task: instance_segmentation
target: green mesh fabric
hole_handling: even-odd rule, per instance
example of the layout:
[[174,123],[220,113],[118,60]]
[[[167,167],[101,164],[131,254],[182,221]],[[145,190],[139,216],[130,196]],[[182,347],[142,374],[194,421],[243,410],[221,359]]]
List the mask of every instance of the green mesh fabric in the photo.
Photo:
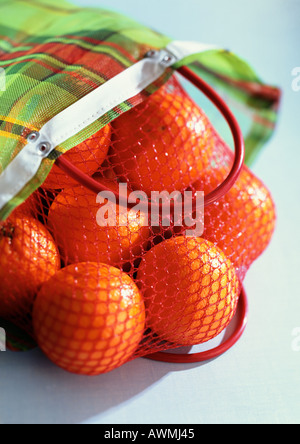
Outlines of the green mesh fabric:
[[[26,137],[31,131],[39,129],[54,116],[105,82],[141,59],[150,48],[161,49],[172,40],[122,15],[101,9],[80,8],[60,0],[12,0],[8,2],[0,0],[0,67],[6,78],[6,91],[0,91],[0,174],[26,144]],[[241,102],[252,111],[246,137],[249,160],[270,136],[274,128],[278,101],[278,90],[265,87],[249,66],[233,54],[225,51],[211,51],[185,59],[174,67],[192,62],[192,67],[213,84],[229,92],[229,96]],[[26,200],[45,180],[58,156],[82,142],[123,113],[137,105],[166,82],[173,71],[169,68],[164,76],[138,96],[121,104],[81,132],[56,148],[49,158],[44,160],[36,176],[0,213],[0,219],[5,219],[13,209]]]
[[[22,149],[26,143],[26,136],[33,130],[38,130],[54,116],[93,90],[141,59],[150,48],[165,46],[167,39],[117,14],[101,10],[75,8],[62,1],[46,2],[10,1],[12,2],[0,2],[0,67],[4,70],[6,78],[6,90],[1,92],[0,119],[0,173]],[[122,104],[58,148],[52,156],[44,161],[37,176],[22,194],[4,211],[5,215],[26,198],[45,180],[55,160],[58,156],[86,139],[119,115],[142,101],[144,97],[162,85],[167,77],[167,74],[144,93]],[[139,37],[143,34],[144,40]]]
[[[5,90],[0,92],[0,175],[26,144],[26,136],[33,130],[39,130],[53,117],[86,95],[143,58],[150,49],[165,48],[172,39],[156,32],[124,16],[101,9],[79,8],[60,0],[0,0],[0,73],[5,73]],[[148,118],[150,114],[146,99],[155,100],[154,94],[166,84],[176,68],[186,64],[220,91],[226,93],[226,98],[229,102],[238,104],[237,118],[242,125],[246,143],[246,156],[249,164],[272,134],[275,127],[280,93],[278,89],[265,84],[245,61],[228,51],[214,50],[187,58],[166,71],[164,75],[140,94],[123,103],[55,149],[48,158],[44,159],[36,176],[0,213],[0,220],[7,218],[14,209],[27,200],[34,208],[35,217],[48,227],[48,212],[57,195],[56,186],[48,192],[47,181],[50,172],[62,179],[53,169],[55,160],[111,123],[114,129],[111,148],[118,149],[118,133],[130,138],[131,134],[122,124],[124,117],[131,120],[134,112],[139,119]],[[230,231],[221,246],[243,277],[254,258],[247,262],[249,251],[244,248],[248,240],[252,240],[249,250],[261,253],[261,232],[269,242],[273,228],[273,210],[270,202],[269,220],[258,207],[253,220],[243,213],[235,218],[247,224],[244,234],[248,236],[237,252],[241,262],[234,263],[236,251],[230,251],[231,239],[235,234]],[[245,176],[225,199],[213,206],[207,216],[205,238],[217,245],[226,224],[228,225],[226,208],[236,202],[245,202],[237,196],[245,197],[244,187],[251,190],[256,183],[252,176]],[[195,189],[206,189],[203,185],[212,187],[209,192],[225,178],[230,161],[225,165],[223,161],[225,157],[232,159],[217,136],[213,155],[202,136],[203,150],[200,157],[220,168],[220,177],[211,177],[212,183],[200,183]],[[25,350],[34,347],[34,340],[14,325],[0,319],[0,325],[6,328],[8,346],[14,350]],[[174,101],[174,95],[167,94],[161,108],[168,111],[166,118],[170,119],[177,115],[185,99],[185,94],[176,84],[178,107]],[[78,195],[74,196],[73,208],[70,202],[60,206],[67,209],[66,226],[70,219],[70,208],[76,212],[77,219],[84,228],[89,228],[90,219],[86,217],[84,203],[78,205]],[[169,240],[169,231],[158,233],[154,230],[145,249],[153,247],[163,239]],[[143,134],[145,141],[157,136],[157,125],[153,124],[149,134],[149,125],[144,122],[146,130]],[[116,152],[110,152],[110,161],[115,160],[119,168],[125,169],[127,153],[117,163]],[[80,235],[78,242],[83,244],[84,251],[91,253],[93,244]],[[55,240],[61,249],[64,243],[59,237],[62,232],[58,229]],[[133,150],[137,149],[141,140],[131,140]],[[179,151],[182,143],[167,145]],[[173,167],[174,178],[180,169],[180,158],[178,166]],[[111,241],[107,240],[104,250],[109,250]],[[196,178],[190,176],[188,185],[194,183]],[[94,237],[95,228],[92,224],[90,231]],[[110,173],[107,164],[102,172]],[[169,136],[175,137],[170,128]],[[186,128],[182,128],[183,139]],[[191,151],[188,142],[186,150]],[[126,177],[130,183],[129,171]],[[167,137],[162,143],[169,142]],[[122,157],[122,150],[117,153]],[[255,206],[263,205],[260,201]]]

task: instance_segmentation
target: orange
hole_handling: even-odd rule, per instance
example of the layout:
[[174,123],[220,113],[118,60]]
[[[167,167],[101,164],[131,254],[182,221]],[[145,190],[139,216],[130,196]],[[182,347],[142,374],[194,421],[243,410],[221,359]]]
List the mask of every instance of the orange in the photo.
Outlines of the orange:
[[143,258],[137,276],[137,282],[143,294],[147,311],[147,326],[163,340],[169,341],[175,345],[193,345],[205,342],[218,335],[229,324],[236,310],[239,294],[239,283],[233,266],[221,250],[202,238],[189,238],[183,236],[167,240],[152,248]]
[[[96,203],[97,195],[81,186],[73,187],[66,189],[57,196],[49,211],[48,224],[59,246],[63,259],[67,264],[81,262],[101,262],[117,267],[121,267],[129,261],[133,261],[142,254],[145,243],[149,236],[148,217],[142,213],[137,213],[124,207],[116,206],[115,221],[112,214],[107,214],[107,226],[98,226],[99,211],[105,204]],[[116,191],[117,184],[107,179],[101,181]],[[109,208],[113,210],[113,206],[109,203]]]
[[30,196],[25,202],[15,209],[12,215],[21,217],[23,216],[32,217],[39,220],[44,224],[48,213],[49,208],[54,199],[59,192],[59,190],[47,190],[40,188]]
[[142,190],[150,196],[151,191],[166,191],[171,192],[177,190],[181,191],[197,180],[200,172],[209,165],[214,143],[212,135],[213,130],[207,118],[202,111],[189,97],[174,77],[171,81],[143,103],[117,118],[113,123],[113,137],[112,148],[109,159],[119,177],[124,178],[134,190]]
[[130,277],[118,269],[104,264],[90,263],[80,263],[67,267],[59,272],[44,285],[39,293],[34,306],[33,315],[34,332],[39,345],[46,355],[56,364],[69,372],[87,375],[96,375],[108,372],[122,365],[130,359],[137,348],[142,338],[145,326],[145,309],[142,297],[137,287]]
[[[203,237],[217,245],[233,263],[237,270],[239,278],[243,280],[247,270],[254,261],[264,252],[271,240],[275,228],[276,218],[275,204],[269,191],[263,183],[245,165],[238,180],[229,192],[219,201],[205,209],[205,228]],[[195,183],[195,188],[201,190],[201,184]]]
[[[87,175],[92,176],[97,171],[104,161],[107,155],[111,140],[111,125],[107,125],[98,132],[63,155],[63,157]],[[54,165],[53,169],[42,186],[47,189],[62,189],[66,187],[73,186],[78,183],[61,171],[58,167]]]
[[42,224],[33,218],[22,216],[23,217],[13,216],[5,222],[0,223],[0,316],[6,318],[19,320],[29,315],[35,297],[42,284],[55,274],[60,267],[60,259],[58,250],[50,234]]

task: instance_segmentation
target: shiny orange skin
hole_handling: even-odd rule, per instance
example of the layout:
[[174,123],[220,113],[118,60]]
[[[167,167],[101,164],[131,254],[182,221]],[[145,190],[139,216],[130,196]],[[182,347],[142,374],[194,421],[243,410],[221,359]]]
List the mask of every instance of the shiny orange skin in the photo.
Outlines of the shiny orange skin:
[[12,216],[5,222],[0,223],[0,316],[9,319],[18,319],[29,315],[35,297],[41,286],[60,269],[60,256],[56,245],[47,229],[38,221],[30,217],[24,217]]
[[[97,218],[99,210],[105,205],[96,202],[97,195],[83,187],[79,186],[66,189],[57,196],[49,211],[48,224],[59,246],[63,259],[66,264],[81,262],[101,262],[120,268],[129,261],[133,261],[142,254],[145,243],[149,236],[148,219],[146,215],[132,211],[118,205],[116,206],[117,226],[99,226]],[[117,190],[118,185],[110,180],[97,178],[113,190]],[[113,223],[111,219],[108,223]]]
[[167,240],[153,247],[143,258],[138,271],[137,282],[143,294],[147,311],[147,326],[163,340],[179,345],[189,346],[205,342],[216,336],[224,330],[233,317],[236,310],[239,294],[239,283],[233,266],[221,250],[203,238],[190,238],[183,236]]
[[[84,173],[91,176],[99,169],[107,156],[111,140],[111,125],[107,125],[98,132],[63,155],[65,159],[70,162]],[[48,189],[63,189],[70,186],[74,186],[78,183],[61,171],[55,164],[52,170],[43,185],[43,188]]]
[[[220,248],[232,262],[236,268],[240,279],[243,280],[247,271],[250,266],[266,249],[270,242],[274,232],[276,223],[276,212],[275,205],[270,192],[263,183],[245,165],[238,180],[229,192],[219,201],[205,209],[205,227],[203,237],[212,242]],[[195,189],[201,190],[202,183],[194,184]]]
[[113,141],[109,159],[117,175],[129,182],[133,190],[140,190],[146,192],[150,198],[151,191],[182,191],[198,179],[199,173],[209,165],[214,142],[212,135],[212,128],[207,118],[202,111],[190,98],[174,77],[169,83],[155,93],[143,103],[117,118],[113,123]]
[[122,365],[130,359],[137,348],[142,338],[145,326],[145,309],[142,297],[137,287],[130,277],[118,269],[104,264],[90,263],[80,263],[67,267],[59,272],[42,287],[35,302],[33,313],[33,322],[35,334],[39,345],[44,352],[55,364],[72,373],[87,375],[96,375],[108,372]]

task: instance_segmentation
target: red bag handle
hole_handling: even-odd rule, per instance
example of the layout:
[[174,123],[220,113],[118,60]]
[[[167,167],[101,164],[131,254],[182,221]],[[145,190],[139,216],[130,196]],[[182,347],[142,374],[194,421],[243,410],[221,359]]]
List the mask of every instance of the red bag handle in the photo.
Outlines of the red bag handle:
[[[245,147],[243,135],[238,123],[235,117],[227,105],[215,90],[196,74],[187,67],[182,67],[177,71],[182,75],[206,95],[216,106],[227,121],[233,136],[235,151],[234,162],[231,170],[227,178],[213,191],[204,197],[205,207],[219,200],[230,190],[237,180],[244,164],[245,154]],[[91,177],[84,173],[63,157],[65,156],[60,156],[56,161],[57,166],[72,178],[90,190],[98,194],[103,191],[110,191],[114,193],[118,204],[120,198],[119,194],[96,181]],[[128,204],[128,209],[135,205],[134,204]],[[150,207],[154,204],[149,200]]]
[[[243,135],[238,123],[235,117],[228,106],[215,90],[188,67],[181,67],[178,72],[206,95],[215,105],[227,121],[233,137],[235,152],[233,166],[227,178],[213,191],[204,197],[204,203],[206,207],[219,200],[231,189],[237,180],[244,164],[245,154],[245,147]],[[159,352],[145,356],[147,358],[153,360],[172,363],[192,363],[201,362],[216,358],[230,349],[241,337],[247,325],[248,311],[248,305],[247,296],[243,287],[239,301],[239,319],[235,329],[231,337],[217,347],[211,350],[199,353],[189,354],[180,354],[164,352]],[[64,172],[84,186],[97,194],[103,191],[110,191],[114,193],[118,203],[120,196],[115,191],[111,190],[93,179],[80,170],[62,156],[56,160],[56,165]],[[129,209],[136,204],[128,204]],[[150,207],[154,204],[149,200]]]
[[248,318],[248,302],[246,293],[243,287],[242,291],[240,296],[238,310],[237,311],[238,321],[233,333],[226,341],[222,343],[217,347],[210,350],[198,353],[188,354],[180,354],[165,352],[159,352],[155,353],[145,356],[145,358],[157,361],[172,363],[197,363],[207,361],[218,357],[223,354],[227,351],[234,346],[244,333],[247,324]]

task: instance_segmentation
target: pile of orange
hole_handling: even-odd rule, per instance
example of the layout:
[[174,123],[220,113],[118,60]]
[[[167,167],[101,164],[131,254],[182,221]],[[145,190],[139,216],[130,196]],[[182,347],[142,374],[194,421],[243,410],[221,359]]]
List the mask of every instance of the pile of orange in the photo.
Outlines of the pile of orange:
[[[111,371],[133,358],[159,349],[202,343],[215,337],[227,327],[235,314],[242,282],[247,269],[269,244],[275,226],[275,209],[270,193],[261,182],[245,167],[237,183],[223,199],[209,207],[205,213],[205,229],[202,238],[185,236],[186,225],[181,231],[159,227],[152,228],[147,215],[99,200],[97,196],[54,167],[42,188],[0,225],[0,315],[22,326],[31,326],[32,332],[40,347],[51,360],[65,370],[79,374],[94,375]],[[119,117],[92,137],[69,152],[66,157],[81,170],[115,192],[120,182],[125,181],[130,191],[141,190],[150,195],[151,191],[211,191],[221,183],[229,171],[231,156],[216,134],[206,116],[188,96],[174,78],[169,83],[140,105]],[[104,223],[99,223],[98,214],[105,211]]]

